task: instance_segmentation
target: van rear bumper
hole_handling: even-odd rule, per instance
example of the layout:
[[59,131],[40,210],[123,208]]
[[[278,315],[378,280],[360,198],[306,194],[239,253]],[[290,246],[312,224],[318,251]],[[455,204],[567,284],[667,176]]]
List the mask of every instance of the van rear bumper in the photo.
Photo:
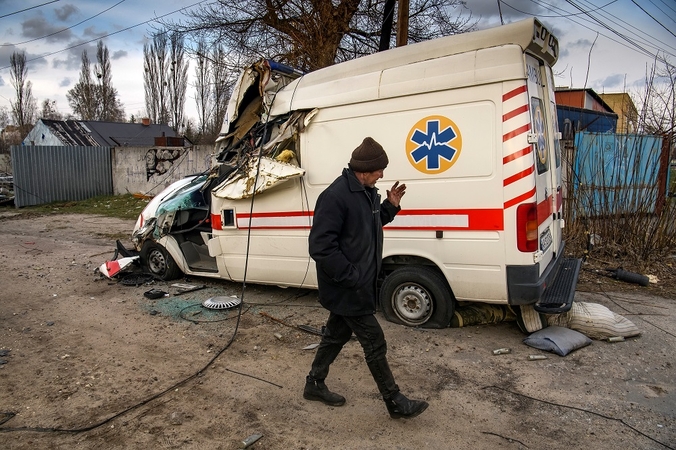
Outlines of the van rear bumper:
[[564,243],[563,242],[559,253],[548,265],[540,276],[538,263],[528,266],[506,266],[508,293],[508,303],[512,305],[522,305],[537,304],[534,309],[544,313],[556,314],[570,310],[579,274],[580,260],[563,258]]

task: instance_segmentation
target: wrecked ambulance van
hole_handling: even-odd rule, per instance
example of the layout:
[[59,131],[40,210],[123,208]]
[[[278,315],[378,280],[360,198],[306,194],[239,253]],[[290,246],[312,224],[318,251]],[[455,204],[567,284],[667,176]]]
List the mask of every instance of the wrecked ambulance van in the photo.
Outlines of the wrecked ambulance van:
[[316,197],[343,171],[354,148],[368,135],[382,143],[391,161],[379,185],[383,190],[397,180],[408,185],[401,212],[386,227],[379,295],[381,309],[388,320],[411,326],[448,327],[457,301],[511,305],[530,314],[567,312],[571,305],[581,261],[564,258],[560,137],[557,126],[552,69],[558,54],[558,40],[536,19],[396,48],[305,74],[269,61],[256,63],[243,72],[228,104],[225,122],[216,144],[217,153],[211,172],[180,180],[153,199],[139,218],[132,237],[145,267],[164,280],[184,274],[243,281],[275,285],[316,288],[315,264],[308,255],[308,239]]

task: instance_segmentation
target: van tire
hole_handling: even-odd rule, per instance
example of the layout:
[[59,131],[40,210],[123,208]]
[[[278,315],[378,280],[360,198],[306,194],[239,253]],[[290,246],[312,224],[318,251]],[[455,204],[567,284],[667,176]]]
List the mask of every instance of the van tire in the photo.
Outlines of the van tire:
[[182,276],[182,272],[172,257],[163,246],[149,240],[144,243],[140,255],[142,267],[155,277],[166,281],[175,279]]
[[447,283],[440,274],[429,268],[421,266],[405,266],[395,270],[386,277],[381,286],[379,298],[382,311],[388,321],[413,327],[436,328],[445,328],[449,326],[454,312],[454,298]]

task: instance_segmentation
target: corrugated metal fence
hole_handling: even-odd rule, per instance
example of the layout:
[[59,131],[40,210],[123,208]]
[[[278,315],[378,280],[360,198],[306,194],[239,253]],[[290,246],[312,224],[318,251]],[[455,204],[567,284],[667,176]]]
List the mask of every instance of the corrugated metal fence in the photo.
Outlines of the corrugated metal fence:
[[111,147],[61,146],[11,146],[11,153],[14,181],[15,206],[20,207],[36,205],[58,201],[74,201],[87,199],[96,196],[113,194]]
[[664,205],[669,182],[669,147],[660,136],[620,134],[590,133],[585,132],[576,134],[573,173],[573,187],[579,211],[585,215],[593,216],[644,213],[659,213]]

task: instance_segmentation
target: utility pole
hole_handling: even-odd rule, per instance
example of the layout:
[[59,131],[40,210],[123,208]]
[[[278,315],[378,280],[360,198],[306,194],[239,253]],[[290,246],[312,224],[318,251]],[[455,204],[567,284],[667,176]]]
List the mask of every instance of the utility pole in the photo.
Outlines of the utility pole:
[[390,42],[393,20],[393,16],[395,4],[395,0],[387,0],[385,4],[384,10],[383,21],[381,29],[381,34],[380,38],[379,51],[389,50]]
[[398,11],[397,34],[397,40],[396,44],[398,48],[407,44],[408,39],[409,17],[409,0],[398,0]]

